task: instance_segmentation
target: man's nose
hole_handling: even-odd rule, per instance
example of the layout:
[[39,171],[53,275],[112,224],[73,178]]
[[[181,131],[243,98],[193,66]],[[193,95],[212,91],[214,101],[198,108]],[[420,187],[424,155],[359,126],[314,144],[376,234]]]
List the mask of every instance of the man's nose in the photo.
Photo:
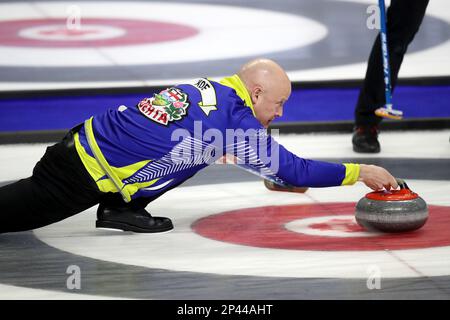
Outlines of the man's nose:
[[278,108],[275,115],[278,117],[282,117],[283,113],[283,108]]

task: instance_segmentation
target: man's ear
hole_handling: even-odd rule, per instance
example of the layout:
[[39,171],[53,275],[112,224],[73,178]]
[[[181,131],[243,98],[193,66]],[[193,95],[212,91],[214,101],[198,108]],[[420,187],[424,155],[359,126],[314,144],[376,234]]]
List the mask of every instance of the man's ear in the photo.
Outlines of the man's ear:
[[258,86],[256,86],[252,91],[251,96],[253,104],[254,103],[256,103],[260,96],[262,92],[262,89]]

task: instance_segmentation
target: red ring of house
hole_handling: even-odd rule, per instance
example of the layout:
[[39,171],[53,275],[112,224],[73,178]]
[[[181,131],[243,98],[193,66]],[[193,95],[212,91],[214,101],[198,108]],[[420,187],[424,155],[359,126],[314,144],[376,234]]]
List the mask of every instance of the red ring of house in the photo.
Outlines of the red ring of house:
[[394,250],[428,248],[444,246],[450,246],[450,207],[429,205],[429,220],[421,229],[411,232],[395,234],[383,234],[379,236],[365,237],[343,237],[315,236],[298,233],[289,230],[284,227],[286,223],[299,219],[326,216],[338,216],[354,214],[355,203],[322,203],[316,204],[274,206],[244,209],[225,212],[200,219],[192,224],[192,228],[195,232],[204,237],[225,242],[256,247],[269,248],[299,250],[339,251],[361,251]]
[[85,25],[101,25],[107,27],[114,27],[125,31],[124,35],[112,38],[89,40],[84,39],[76,40],[55,40],[33,39],[26,38],[19,36],[20,31],[29,28],[56,25],[61,25],[61,29],[65,28],[66,23],[66,19],[32,19],[0,21],[0,45],[5,46],[33,47],[70,48],[117,46],[138,45],[163,42],[177,40],[187,38],[198,34],[199,30],[190,26],[172,23],[142,20],[90,18],[85,18],[81,20],[81,28]]

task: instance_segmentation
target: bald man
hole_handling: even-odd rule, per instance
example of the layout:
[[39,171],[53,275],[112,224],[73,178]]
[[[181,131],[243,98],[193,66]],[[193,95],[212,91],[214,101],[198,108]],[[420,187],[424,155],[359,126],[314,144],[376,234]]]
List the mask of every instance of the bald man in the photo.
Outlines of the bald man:
[[281,186],[327,187],[353,184],[360,180],[372,189],[397,188],[397,182],[384,168],[355,164],[337,164],[303,159],[293,154],[280,145],[267,133],[266,129],[275,118],[282,116],[284,104],[291,94],[291,84],[284,70],[275,62],[265,59],[257,59],[246,64],[233,76],[224,78],[218,82],[203,78],[169,88],[142,100],[133,107],[122,106],[92,117],[69,131],[62,141],[48,148],[42,158],[35,166],[31,177],[0,188],[0,233],[35,229],[64,219],[98,204],[96,227],[149,233],[172,230],[173,224],[169,218],[152,216],[145,209],[147,205],[163,194],[179,185],[227,153],[237,157],[239,166]]

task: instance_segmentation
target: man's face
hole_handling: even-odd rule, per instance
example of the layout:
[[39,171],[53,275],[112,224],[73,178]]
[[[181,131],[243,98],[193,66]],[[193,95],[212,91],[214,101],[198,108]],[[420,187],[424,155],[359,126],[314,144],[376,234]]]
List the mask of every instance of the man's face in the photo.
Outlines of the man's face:
[[291,90],[290,86],[279,84],[266,89],[259,87],[255,88],[252,93],[252,99],[254,106],[256,117],[266,129],[274,119],[282,116],[284,104],[290,96]]

